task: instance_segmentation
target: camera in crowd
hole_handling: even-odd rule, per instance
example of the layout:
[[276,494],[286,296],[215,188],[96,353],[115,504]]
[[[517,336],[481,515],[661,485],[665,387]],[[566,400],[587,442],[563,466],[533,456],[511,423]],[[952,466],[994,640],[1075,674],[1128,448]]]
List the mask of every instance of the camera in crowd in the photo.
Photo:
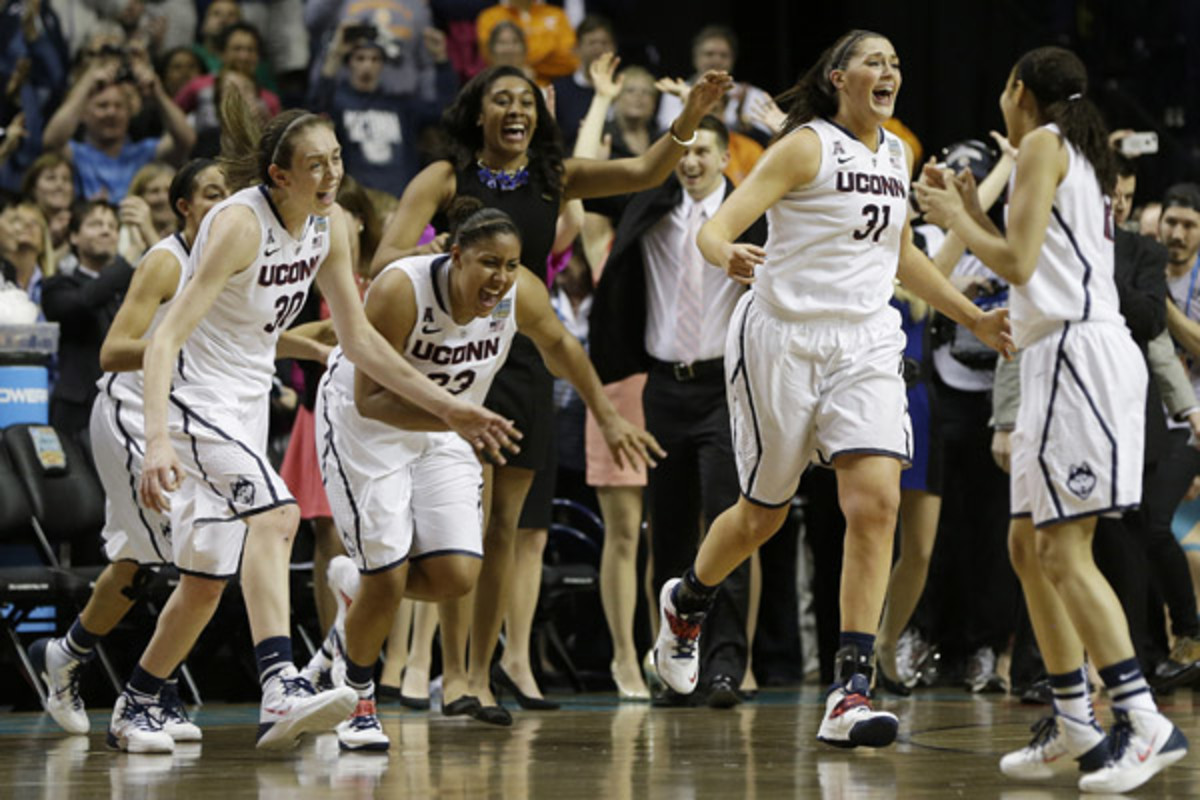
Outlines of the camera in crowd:
[[136,81],[131,65],[129,49],[125,46],[109,43],[104,43],[93,53],[96,58],[116,58],[120,60],[118,70],[113,80],[114,83],[135,83]]
[[370,23],[360,22],[346,27],[343,34],[344,40],[352,49],[364,46],[371,46],[378,47],[382,52],[386,60],[393,65],[401,64],[404,56],[400,42],[389,31],[381,29]]

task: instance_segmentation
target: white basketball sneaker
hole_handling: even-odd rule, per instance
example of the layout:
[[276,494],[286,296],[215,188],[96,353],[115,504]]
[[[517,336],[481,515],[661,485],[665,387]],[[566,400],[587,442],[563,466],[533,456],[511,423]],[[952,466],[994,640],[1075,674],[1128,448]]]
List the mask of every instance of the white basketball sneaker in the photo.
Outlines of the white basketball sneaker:
[[132,753],[173,753],[175,745],[174,739],[162,728],[160,708],[157,704],[144,702],[136,698],[127,689],[117,698],[106,739],[108,747]]
[[999,769],[1007,776],[1023,780],[1046,780],[1082,769],[1087,770],[1091,761],[1097,761],[1091,768],[1095,769],[1103,764],[1107,755],[1107,744],[1103,741],[1077,759],[1070,751],[1062,725],[1081,725],[1056,715],[1043,717],[1030,728],[1034,735],[1027,746],[1002,756]]
[[1148,781],[1157,773],[1186,756],[1188,744],[1186,737],[1170,720],[1157,711],[1128,710],[1114,709],[1116,720],[1108,735],[1110,758],[1104,767],[1084,775],[1079,779],[1079,790],[1086,792],[1121,794],[1132,791]]
[[190,718],[185,705],[179,695],[177,686],[170,684],[166,684],[160,693],[158,709],[160,713],[160,720],[163,730],[176,742],[198,742],[202,740],[202,731]]
[[352,714],[336,726],[337,736],[340,749],[350,751],[386,751],[389,746],[389,740],[383,729],[377,714],[373,692],[369,697],[360,698]]
[[672,579],[665,583],[660,592],[660,628],[654,650],[654,662],[659,678],[671,689],[680,694],[691,694],[696,687],[699,669],[699,641],[701,629],[702,615],[693,615],[686,619],[676,612],[672,598],[673,589],[680,584],[680,579]]
[[347,686],[319,693],[289,665],[271,676],[264,687],[257,740],[257,747],[261,749],[278,750],[291,748],[303,733],[331,730],[353,710],[358,700],[357,692]]
[[29,651],[34,670],[44,683],[46,692],[45,711],[67,732],[73,734],[87,734],[89,730],[89,720],[79,690],[80,670],[87,661],[75,657],[68,649],[63,638],[43,638],[34,642]]
[[861,746],[874,747],[884,747],[893,743],[898,733],[898,718],[891,713],[873,710],[869,698],[869,679],[863,674],[855,672],[845,684],[830,691],[827,696],[825,714],[817,734],[818,740],[837,747],[850,748]]

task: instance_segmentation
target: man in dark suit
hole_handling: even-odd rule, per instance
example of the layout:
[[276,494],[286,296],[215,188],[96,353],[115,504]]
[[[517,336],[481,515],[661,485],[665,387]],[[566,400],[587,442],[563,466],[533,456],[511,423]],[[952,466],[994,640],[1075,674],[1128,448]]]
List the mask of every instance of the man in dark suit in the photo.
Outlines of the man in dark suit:
[[[745,288],[702,259],[695,241],[700,226],[714,214],[733,187],[721,172],[728,160],[728,131],[716,117],[705,117],[671,178],[663,186],[633,196],[618,224],[612,248],[594,298],[589,331],[591,357],[602,380],[608,383],[639,372],[649,373],[643,396],[646,425],[669,454],[650,473],[645,502],[651,526],[655,598],[666,579],[685,570],[696,554],[701,537],[716,516],[735,502],[739,491],[726,401],[723,359],[725,336],[734,307]],[[749,650],[745,631],[750,569],[747,561],[723,583],[716,603],[705,619],[701,661],[701,695],[714,708],[736,705]],[[741,240],[761,244],[766,240],[766,221],[760,218]],[[662,700],[669,704],[682,698],[668,696]]]
[[51,396],[50,421],[61,432],[86,438],[92,405],[97,393],[96,383],[102,373],[99,358],[101,345],[120,306],[133,274],[133,269],[117,252],[119,222],[116,207],[103,199],[79,203],[73,210],[68,237],[79,264],[73,272],[58,274],[46,280],[41,298],[46,319],[60,324],[59,373]]

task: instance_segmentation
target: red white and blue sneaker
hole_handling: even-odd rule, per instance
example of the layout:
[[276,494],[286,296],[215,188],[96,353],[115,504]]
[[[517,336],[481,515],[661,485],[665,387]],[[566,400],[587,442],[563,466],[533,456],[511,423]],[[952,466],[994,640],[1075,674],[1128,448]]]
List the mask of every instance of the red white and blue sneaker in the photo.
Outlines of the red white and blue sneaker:
[[43,638],[34,642],[29,652],[34,671],[44,684],[46,693],[45,710],[67,732],[73,734],[87,734],[89,730],[89,720],[79,690],[80,670],[87,661],[71,654],[63,638]]
[[360,697],[352,714],[336,726],[337,736],[340,749],[350,751],[386,751],[389,746],[389,740],[383,729],[378,717],[373,693],[367,697]]
[[1183,758],[1187,752],[1188,742],[1185,736],[1168,718],[1156,711],[1114,709],[1116,720],[1109,733],[1108,742],[1110,757],[1104,767],[1081,776],[1078,788],[1084,792],[1119,794],[1130,792],[1150,780],[1155,774]]
[[289,665],[269,678],[264,687],[256,747],[260,749],[275,750],[289,749],[295,745],[299,737],[305,733],[331,730],[354,709],[358,701],[358,693],[349,687],[338,687],[318,694],[309,682],[298,674],[293,666]]
[[891,713],[872,710],[869,698],[869,679],[861,673],[855,673],[845,684],[830,691],[827,696],[825,714],[817,734],[818,740],[837,747],[850,748],[861,746],[872,747],[884,747],[893,743],[898,733],[898,718]]
[[[1027,746],[1002,756],[999,769],[1007,776],[1023,780],[1047,780],[1066,774],[1097,769],[1106,762],[1108,754],[1107,741],[1103,740],[1082,755],[1073,754],[1069,746],[1067,730],[1073,729],[1079,732],[1083,723],[1057,715],[1050,715],[1041,719],[1030,728],[1034,735]],[[1096,735],[1085,730],[1075,738]]]
[[677,578],[666,581],[660,592],[660,627],[654,650],[654,662],[659,678],[671,689],[680,694],[691,694],[696,688],[699,670],[699,641],[701,629],[702,615],[693,615],[686,619],[676,611],[672,599],[673,589],[682,582]]

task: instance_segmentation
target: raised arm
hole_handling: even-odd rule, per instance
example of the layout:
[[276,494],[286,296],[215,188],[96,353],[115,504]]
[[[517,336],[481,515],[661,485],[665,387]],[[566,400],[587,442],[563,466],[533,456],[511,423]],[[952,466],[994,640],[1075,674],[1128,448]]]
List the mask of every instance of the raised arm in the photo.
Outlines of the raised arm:
[[596,417],[609,448],[619,465],[643,463],[654,467],[656,458],[666,455],[653,436],[624,419],[616,410],[605,394],[600,380],[579,341],[567,331],[552,309],[545,285],[526,268],[521,267],[518,276],[517,322],[519,330],[533,341],[551,373],[570,382]]
[[414,253],[422,233],[439,209],[448,205],[453,198],[456,190],[456,181],[453,164],[448,161],[437,161],[423,169],[406,187],[399,204],[382,236],[371,265],[371,273],[374,277],[388,264],[397,259]]
[[139,60],[133,62],[133,71],[139,88],[148,104],[152,104],[158,109],[165,134],[159,141],[156,151],[156,157],[180,166],[185,161],[196,141],[196,134],[183,111],[166,92],[157,74],[147,61]]
[[42,137],[43,148],[47,151],[58,151],[66,146],[80,124],[89,98],[99,87],[108,83],[115,79],[118,66],[114,64],[103,65],[98,61],[88,68],[81,79],[73,85],[61,104],[45,125]]
[[722,97],[732,84],[731,78],[724,71],[710,71],[705,73],[689,93],[687,103],[666,134],[659,138],[645,153],[638,157],[603,161],[570,158],[565,161],[564,194],[566,199],[577,198],[601,197],[645,190],[661,184],[668,176],[684,152],[684,147],[678,141],[690,141],[700,121],[711,106]]
[[317,281],[330,309],[339,342],[346,356],[363,372],[381,385],[440,419],[478,449],[487,451],[502,464],[501,449],[510,448],[511,440],[517,436],[511,422],[480,406],[457,398],[431,381],[407,362],[366,318],[353,278],[347,229],[342,211],[338,207],[331,216],[331,251],[318,273]]
[[148,342],[144,337],[160,305],[173,297],[178,287],[181,267],[177,258],[169,252],[159,249],[146,255],[134,271],[133,277],[122,304],[109,329],[100,351],[100,367],[107,372],[142,370],[144,355]]

